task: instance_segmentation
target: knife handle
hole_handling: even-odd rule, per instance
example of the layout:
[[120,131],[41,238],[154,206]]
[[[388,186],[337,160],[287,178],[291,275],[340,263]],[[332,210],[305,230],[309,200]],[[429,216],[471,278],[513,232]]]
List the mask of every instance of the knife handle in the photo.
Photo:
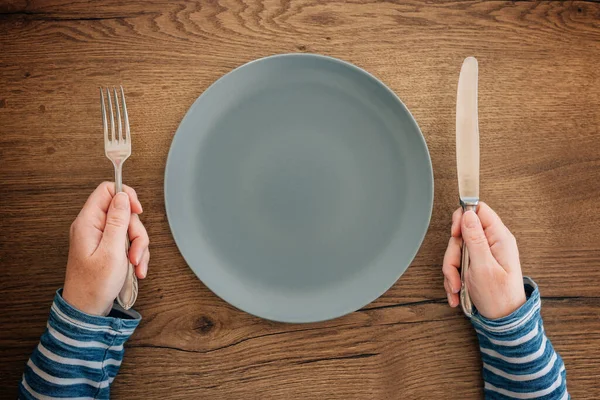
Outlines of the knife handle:
[[[464,313],[467,317],[471,318],[473,314],[473,306],[468,290],[465,280],[466,280],[466,274],[469,268],[469,264],[470,262],[468,249],[465,243],[463,242],[462,250],[461,267],[461,283],[460,300],[462,309]],[[477,208],[477,202],[471,203],[467,203],[461,202],[462,207],[464,212],[471,210],[476,212]]]

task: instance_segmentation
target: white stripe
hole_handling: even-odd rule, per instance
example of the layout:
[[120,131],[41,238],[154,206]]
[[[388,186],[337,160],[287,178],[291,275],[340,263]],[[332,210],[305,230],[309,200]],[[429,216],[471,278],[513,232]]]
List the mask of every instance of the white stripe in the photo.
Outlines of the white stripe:
[[565,392],[561,398],[560,400],[567,400],[569,399],[569,395],[567,391],[565,391]]
[[476,318],[477,323],[482,326],[486,330],[492,332],[505,332],[514,329],[518,328],[527,323],[531,318],[540,308],[540,303],[538,300],[536,303],[528,313],[521,318],[509,324],[504,325],[500,326],[491,326]]
[[557,355],[558,354],[554,353],[547,365],[543,368],[537,372],[531,374],[517,375],[507,373],[488,364],[483,363],[483,367],[488,370],[501,377],[509,380],[514,381],[520,382],[534,380],[546,375],[552,370],[557,359]]
[[49,359],[53,361],[61,364],[82,366],[95,369],[101,369],[107,365],[114,365],[119,366],[122,361],[109,358],[102,362],[94,361],[89,361],[80,359],[72,358],[68,358],[62,357],[52,352],[47,349],[40,343],[38,345],[38,349],[42,355]]
[[562,366],[557,378],[548,388],[534,392],[524,392],[526,393],[515,392],[499,388],[496,387],[486,382],[484,386],[485,389],[496,392],[505,396],[512,397],[518,399],[532,399],[540,397],[545,396],[551,393],[562,385],[562,376],[560,375],[564,370],[564,366]]
[[74,347],[83,348],[98,348],[107,349],[113,351],[123,351],[123,345],[114,346],[110,346],[101,342],[95,341],[81,341],[70,338],[62,334],[48,324],[47,323],[47,328],[50,334],[56,339],[61,342],[69,345]]
[[126,335],[133,333],[134,329],[124,329],[120,331],[114,330],[111,326],[103,325],[96,325],[90,324],[73,319],[63,313],[58,307],[55,302],[50,309],[62,320],[68,323],[77,327],[96,332],[98,331],[107,332],[116,335],[121,334]]
[[71,385],[86,384],[93,387],[97,389],[101,389],[109,386],[109,380],[106,380],[99,382],[84,378],[61,378],[53,376],[38,368],[30,359],[27,364],[32,370],[33,372],[44,380],[50,383],[58,385]]
[[[43,395],[33,390],[28,384],[25,378],[25,376],[23,376],[22,382],[21,382],[23,386],[27,391],[30,395],[39,400],[67,400],[64,398],[60,398]],[[72,400],[94,400],[93,398],[89,397],[78,397],[76,398],[72,397],[67,399]]]
[[539,331],[539,324],[536,324],[534,329],[525,335],[513,340],[501,340],[493,339],[488,336],[482,331],[476,329],[477,333],[485,337],[493,344],[499,346],[505,346],[512,347],[519,346],[525,343],[533,338],[538,335]]
[[526,356],[520,357],[511,357],[505,356],[493,350],[481,347],[480,348],[481,353],[497,358],[509,363],[517,364],[521,364],[533,361],[537,359],[542,356],[545,350],[547,343],[547,339],[544,335],[539,349],[535,352]]

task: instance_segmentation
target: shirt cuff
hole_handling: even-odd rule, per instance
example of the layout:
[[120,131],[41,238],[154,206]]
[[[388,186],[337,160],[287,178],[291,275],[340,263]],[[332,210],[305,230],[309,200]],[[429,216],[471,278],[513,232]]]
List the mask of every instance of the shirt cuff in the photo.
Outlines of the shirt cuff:
[[525,329],[531,324],[537,324],[537,319],[539,316],[541,305],[540,295],[537,284],[530,277],[524,277],[523,280],[527,300],[522,306],[507,316],[496,319],[489,319],[476,312],[471,319],[471,321],[477,331],[483,331],[489,335],[494,336],[509,336],[520,330]]
[[141,320],[141,315],[137,312],[133,310],[124,310],[122,307],[115,303],[108,316],[100,316],[88,314],[75,308],[62,298],[62,289],[59,289],[56,293],[55,299],[51,311],[51,317],[55,318],[62,324],[69,324],[77,328],[85,329],[86,327],[95,328],[102,328],[119,333],[127,333],[131,334],[139,324]]
[[109,387],[118,372],[124,352],[124,344],[133,333],[142,318],[136,311],[126,311],[116,306],[107,317],[91,315],[81,311],[66,302],[62,296],[62,290],[58,290],[52,305],[46,330],[27,364],[20,387],[20,398],[95,398],[109,398]]

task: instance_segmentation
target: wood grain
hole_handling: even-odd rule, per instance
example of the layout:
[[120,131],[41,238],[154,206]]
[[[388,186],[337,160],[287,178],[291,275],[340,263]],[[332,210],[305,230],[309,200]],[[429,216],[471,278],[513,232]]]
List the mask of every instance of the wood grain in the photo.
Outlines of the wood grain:
[[[600,245],[600,4],[596,2],[422,1],[213,0],[197,1],[15,1],[0,3],[0,278],[3,288],[0,298],[0,398],[14,398],[23,366],[43,330],[54,291],[61,285],[68,246],[68,227],[91,190],[102,180],[111,179],[112,168],[103,155],[98,105],[97,86],[123,83],[127,90],[135,150],[125,169],[124,181],[137,188],[145,210],[143,218],[151,237],[152,258],[150,276],[141,283],[137,308],[145,318],[128,345],[125,361],[112,393],[115,398],[384,399],[482,398],[480,364],[475,335],[460,313],[445,306],[440,266],[457,197],[454,151],[454,116],[456,85],[462,58],[474,54],[480,63],[481,196],[498,211],[519,240],[524,271],[541,285],[546,330],[567,365],[569,390],[575,399],[600,399]],[[427,141],[435,172],[435,204],[431,225],[424,244],[409,270],[385,295],[359,312],[323,324],[287,325],[260,320],[234,309],[216,297],[194,277],[178,252],[168,228],[163,201],[163,172],[170,141],[188,107],[208,86],[226,72],[252,59],[282,52],[314,52],[342,58],[368,70],[396,91],[415,116]]]

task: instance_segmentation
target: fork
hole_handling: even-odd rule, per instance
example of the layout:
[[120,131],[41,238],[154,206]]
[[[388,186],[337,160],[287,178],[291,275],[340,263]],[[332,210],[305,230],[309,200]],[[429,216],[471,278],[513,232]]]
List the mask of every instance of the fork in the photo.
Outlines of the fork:
[[[110,138],[108,131],[107,115],[104,94],[104,89],[100,87],[102,117],[103,123],[105,153],[108,159],[113,162],[115,173],[115,193],[122,192],[122,167],[124,162],[131,154],[131,139],[129,122],[123,87],[120,86],[121,103],[124,123],[122,124],[120,107],[116,88],[113,89],[115,104],[114,108],[117,116],[118,137],[116,136],[114,115],[110,89],[106,87],[106,94],[110,119]],[[118,303],[126,310],[130,309],[136,301],[138,293],[138,284],[133,265],[128,258],[128,268],[125,282],[117,298]],[[130,244],[128,237],[126,240],[126,251],[128,252]],[[125,137],[123,137],[123,124],[125,129]]]

